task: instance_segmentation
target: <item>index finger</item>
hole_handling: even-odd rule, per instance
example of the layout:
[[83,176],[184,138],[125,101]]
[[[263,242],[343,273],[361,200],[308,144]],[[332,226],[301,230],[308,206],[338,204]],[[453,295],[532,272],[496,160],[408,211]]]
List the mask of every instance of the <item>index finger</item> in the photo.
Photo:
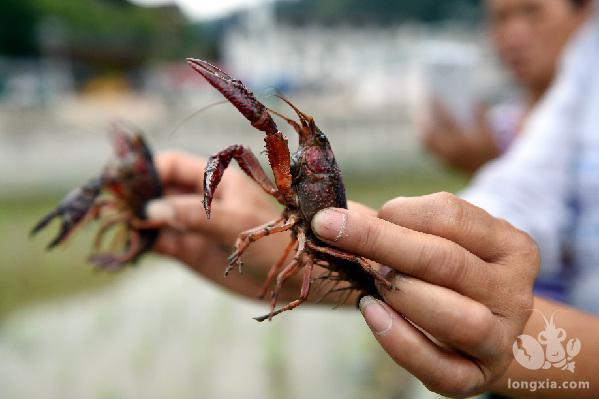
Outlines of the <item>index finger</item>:
[[494,262],[527,245],[531,240],[526,234],[515,228],[505,221],[494,217],[484,210],[452,194],[446,193],[437,193],[419,197],[398,197],[385,203],[378,214],[380,218],[409,229],[442,237],[454,242],[486,261]]
[[415,231],[369,215],[344,209],[333,208],[321,211],[312,219],[312,229],[320,239],[332,245],[357,255],[367,258],[416,278],[452,289],[472,298],[486,298],[487,293],[492,291],[493,284],[497,279],[497,270],[488,266],[480,259],[454,242],[441,237]]

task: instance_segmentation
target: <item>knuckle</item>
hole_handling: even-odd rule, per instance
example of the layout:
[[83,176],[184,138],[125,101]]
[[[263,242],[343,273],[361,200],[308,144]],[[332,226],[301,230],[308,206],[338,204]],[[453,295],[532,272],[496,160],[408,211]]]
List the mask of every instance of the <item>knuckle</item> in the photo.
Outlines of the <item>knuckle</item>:
[[430,276],[438,266],[438,260],[440,256],[433,246],[424,246],[420,249],[420,253],[418,255],[419,264],[421,275],[425,277]]
[[435,194],[433,205],[437,210],[438,213],[441,217],[441,222],[448,227],[455,226],[463,226],[466,219],[466,211],[465,202],[453,194],[446,192],[443,192]]
[[494,327],[494,320],[492,312],[481,304],[480,306],[473,306],[467,309],[462,315],[462,333],[460,336],[461,343],[466,347],[471,347],[477,349],[482,345],[485,344],[491,334]]
[[530,266],[527,270],[533,271],[536,277],[541,261],[539,249],[535,240],[527,233],[512,226],[512,232],[514,252]]
[[379,211],[378,215],[381,219],[388,220],[392,219],[393,217],[397,212],[400,200],[399,198],[394,198],[384,203],[380,210]]
[[539,265],[541,260],[538,246],[535,240],[533,240],[531,236],[527,234],[522,232],[522,252],[524,256],[537,266]]
[[474,383],[471,380],[471,376],[464,367],[456,367],[451,370],[451,375],[446,375],[437,377],[425,382],[425,386],[430,390],[449,397],[464,398],[472,395]]
[[365,253],[370,253],[376,250],[378,246],[379,241],[381,232],[380,231],[380,227],[374,223],[369,222],[364,225],[363,231],[357,244],[360,249],[360,252]]
[[514,313],[519,314],[525,319],[528,319],[531,313],[534,306],[534,298],[532,292],[528,291],[515,294],[512,296],[511,301],[510,309],[513,309]]
[[448,225],[456,224],[461,225],[464,219],[465,213],[464,207],[462,201],[453,195],[449,194],[444,200],[443,207],[443,211],[446,216],[446,221]]
[[447,192],[439,192],[432,195],[433,198],[437,203],[440,207],[451,206],[459,205],[460,201],[461,201],[458,197],[451,193]]
[[422,273],[425,277],[434,281],[439,280],[443,283],[450,283],[460,281],[465,278],[466,268],[466,264],[465,253],[454,248],[450,245],[444,243],[441,243],[423,247],[420,258],[423,269]]
[[199,224],[201,212],[198,212],[198,209],[192,206],[188,203],[182,203],[175,207],[175,219],[180,223],[184,223],[191,226],[195,226]]
[[168,151],[160,152],[156,158],[156,164],[159,170],[164,174],[168,174],[172,170],[175,165],[178,154],[177,152],[170,150]]

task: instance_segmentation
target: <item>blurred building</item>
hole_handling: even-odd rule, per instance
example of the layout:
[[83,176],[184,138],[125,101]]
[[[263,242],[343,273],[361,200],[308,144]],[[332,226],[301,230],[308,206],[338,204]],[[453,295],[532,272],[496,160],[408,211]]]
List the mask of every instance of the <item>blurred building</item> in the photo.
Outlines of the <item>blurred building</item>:
[[476,69],[483,86],[497,80],[497,65],[489,50],[483,29],[479,27],[452,25],[434,27],[412,24],[384,28],[341,26],[335,27],[313,26],[300,27],[279,23],[275,16],[273,5],[268,4],[249,11],[242,17],[240,22],[225,32],[222,47],[223,62],[233,73],[251,83],[254,87],[271,88],[284,91],[301,89],[319,92],[347,92],[359,102],[371,103],[403,103],[411,101],[421,89],[417,77],[423,58],[429,48],[437,46],[439,41],[446,43],[457,43],[470,48],[480,62]]

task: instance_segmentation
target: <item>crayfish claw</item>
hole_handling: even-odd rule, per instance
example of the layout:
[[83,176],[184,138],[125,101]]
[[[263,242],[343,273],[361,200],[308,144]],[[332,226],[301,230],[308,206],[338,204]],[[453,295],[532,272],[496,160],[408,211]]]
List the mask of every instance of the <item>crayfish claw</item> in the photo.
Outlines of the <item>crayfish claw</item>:
[[[71,228],[63,219],[59,233],[55,237],[51,242],[47,245],[46,250],[51,250],[65,240]],[[33,236],[43,229],[54,219],[61,216],[60,212],[58,210],[54,210],[44,217],[30,232],[30,236]]]
[[243,263],[236,254],[235,256],[230,256],[228,262],[228,264],[225,270],[225,276],[229,276],[228,275],[232,269],[233,269],[237,266],[238,269],[240,274],[242,274],[242,271]]
[[266,107],[259,101],[255,97],[251,91],[247,89],[241,81],[233,78],[215,66],[203,60],[191,58],[187,58],[187,62],[194,70],[200,74],[234,106],[238,109],[243,116],[256,128],[268,134],[273,134],[278,131],[277,127],[273,119],[269,115]]
[[32,229],[29,234],[30,236],[31,237],[35,235],[46,227],[55,217],[59,216],[59,213],[57,209],[55,209],[42,218]]
[[58,218],[61,220],[61,227],[57,236],[48,244],[47,249],[50,250],[57,246],[66,240],[72,231],[82,222],[93,206],[96,199],[100,194],[102,187],[102,178],[95,178],[90,180],[85,184],[75,189],[68,194],[59,204],[56,208],[45,216],[35,225],[29,234],[32,236],[45,228],[53,219]]
[[210,195],[206,195],[206,191],[202,202],[207,219],[210,219],[211,215],[211,204],[212,198]]
[[47,245],[46,250],[50,250],[54,248],[66,240],[69,235],[70,231],[74,228],[73,226],[67,227],[64,222],[59,233],[51,242]]

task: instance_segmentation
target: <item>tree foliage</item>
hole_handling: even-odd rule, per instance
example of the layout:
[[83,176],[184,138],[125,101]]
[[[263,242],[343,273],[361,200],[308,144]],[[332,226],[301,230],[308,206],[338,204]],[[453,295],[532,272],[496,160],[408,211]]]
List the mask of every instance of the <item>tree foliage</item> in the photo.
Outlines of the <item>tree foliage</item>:
[[125,0],[4,0],[0,6],[0,55],[17,56],[35,56],[42,50],[43,42],[53,42],[46,37],[49,33],[60,34],[61,45],[66,49],[92,50],[101,53],[105,51],[128,51],[144,58],[179,58],[187,54],[191,50],[212,51],[211,44],[204,41],[199,30],[190,25],[175,9],[139,7]]
[[36,38],[34,28],[36,26],[38,19],[34,3],[30,0],[3,0],[0,12],[0,54],[5,54],[11,56],[21,56],[34,53],[36,49]]

